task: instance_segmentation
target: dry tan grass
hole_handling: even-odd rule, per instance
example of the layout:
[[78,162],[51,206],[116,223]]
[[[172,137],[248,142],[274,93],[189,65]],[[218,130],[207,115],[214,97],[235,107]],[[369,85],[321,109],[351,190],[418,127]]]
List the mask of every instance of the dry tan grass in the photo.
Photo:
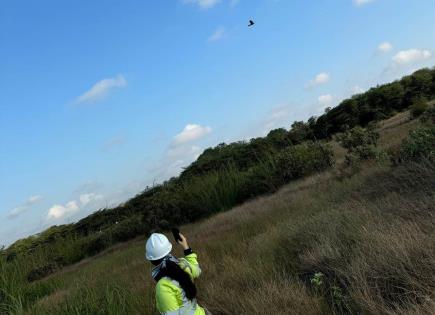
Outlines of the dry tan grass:
[[[370,314],[430,314],[434,304],[435,280],[435,254],[433,206],[433,168],[417,167],[394,172],[372,168],[366,169],[359,175],[338,182],[329,172],[292,183],[273,195],[260,198],[198,223],[181,227],[198,253],[203,273],[198,282],[200,304],[204,305],[215,314],[349,314],[352,310],[357,313]],[[63,283],[57,292],[41,300],[29,314],[73,314],[61,309],[65,299],[75,304],[86,287],[93,295],[112,287],[125,288],[126,300],[131,314],[155,314],[153,284],[149,275],[151,266],[143,260],[143,240],[137,240],[128,246],[102,256],[56,277]],[[325,283],[343,285],[345,309],[332,305],[327,285],[321,292],[314,290],[306,280],[319,271],[326,275]],[[99,302],[81,297],[82,304]],[[393,291],[396,285],[405,290]],[[182,254],[177,248],[175,254]]]
[[410,111],[406,111],[395,115],[379,123],[379,131],[382,131],[388,129],[394,128],[405,123],[409,122],[411,119],[411,115]]
[[409,134],[409,132],[417,128],[421,124],[416,120],[412,120],[407,122],[406,122],[395,127],[396,128],[391,128],[385,129],[381,132],[381,136],[379,140],[379,146],[386,149],[391,147],[396,146],[402,142]]

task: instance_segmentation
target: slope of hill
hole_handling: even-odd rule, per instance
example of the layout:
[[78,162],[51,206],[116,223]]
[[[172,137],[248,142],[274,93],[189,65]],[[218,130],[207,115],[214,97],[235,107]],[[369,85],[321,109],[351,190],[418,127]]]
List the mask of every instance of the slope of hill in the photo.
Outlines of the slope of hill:
[[[379,87],[345,101],[318,118],[311,118],[307,123],[295,122],[290,130],[280,129],[271,131],[267,137],[254,139],[247,143],[222,144],[207,150],[177,178],[147,190],[117,208],[99,211],[74,224],[53,227],[36,236],[18,241],[5,250],[0,250],[0,314],[120,314],[153,313],[151,282],[146,281],[148,271],[143,262],[142,237],[154,229],[166,230],[170,225],[196,222],[262,195],[276,193],[247,203],[229,212],[220,214],[201,222],[182,227],[193,237],[193,245],[201,253],[206,272],[201,282],[201,299],[217,314],[242,314],[286,313],[287,307],[306,313],[429,314],[434,305],[434,263],[433,254],[434,154],[435,137],[433,105],[425,100],[435,97],[435,70],[423,69],[399,81]],[[139,236],[140,240],[109,247],[114,244],[131,240]],[[412,237],[399,239],[407,230]],[[406,143],[401,142],[414,130]],[[415,119],[422,114],[424,119]],[[78,264],[64,268],[81,260]]]
[[[425,159],[418,162],[407,162],[396,166],[374,161],[363,162],[351,173],[343,172],[341,167],[294,181],[270,196],[262,197],[197,223],[182,226],[181,230],[187,234],[194,249],[198,252],[203,273],[198,283],[200,302],[216,314],[432,314],[435,307],[435,237],[434,205],[435,201],[435,165],[433,161]],[[83,261],[45,279],[23,285],[22,263],[12,262],[6,266],[9,280],[3,294],[9,294],[8,305],[3,305],[3,312],[14,314],[155,314],[153,284],[150,275],[151,265],[144,260],[144,236],[115,247],[95,257]],[[384,149],[392,149],[390,139],[394,134],[393,146],[422,124],[417,120],[410,120],[408,111],[380,123],[381,136],[379,141]]]
[[[435,69],[422,69],[398,81],[373,88],[366,92],[345,100],[319,117],[312,117],[306,122],[294,122],[290,130],[280,129],[272,130],[267,137],[252,139],[248,142],[239,142],[228,144],[221,144],[214,148],[208,149],[178,177],[157,186],[147,189],[122,205],[112,209],[102,209],[74,224],[55,226],[39,234],[16,242],[7,249],[5,254],[10,262],[17,256],[36,255],[45,257],[45,264],[42,260],[36,264],[36,268],[43,268],[48,272],[96,254],[114,244],[128,240],[156,229],[164,229],[171,225],[192,222],[220,211],[225,210],[261,194],[275,192],[278,188],[292,180],[329,167],[333,159],[325,160],[320,157],[330,149],[319,145],[336,134],[357,126],[366,126],[413,107],[417,108],[427,100],[435,98]],[[67,242],[69,247],[66,251],[62,250]],[[305,166],[303,160],[313,162]],[[392,136],[388,141],[393,141],[397,137]],[[309,146],[309,141],[317,141]],[[281,170],[286,166],[288,171]]]

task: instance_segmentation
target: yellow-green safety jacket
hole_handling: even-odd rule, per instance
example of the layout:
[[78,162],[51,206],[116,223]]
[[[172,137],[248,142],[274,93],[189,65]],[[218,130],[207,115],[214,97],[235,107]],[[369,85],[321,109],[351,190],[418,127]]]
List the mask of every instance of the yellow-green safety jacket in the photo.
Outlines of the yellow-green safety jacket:
[[[197,304],[196,299],[188,300],[185,295],[184,291],[180,286],[178,282],[167,277],[163,277],[156,283],[156,305],[159,312],[164,315],[205,315],[204,309]],[[201,273],[196,254],[192,252],[184,257],[179,259],[179,265],[184,271],[188,273],[192,280],[196,279]]]

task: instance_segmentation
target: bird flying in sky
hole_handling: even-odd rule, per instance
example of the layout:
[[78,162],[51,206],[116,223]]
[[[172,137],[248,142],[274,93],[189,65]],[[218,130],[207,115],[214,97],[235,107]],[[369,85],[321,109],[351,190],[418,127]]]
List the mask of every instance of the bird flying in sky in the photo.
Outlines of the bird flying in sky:
[[249,20],[249,25],[248,26],[250,27],[254,25],[255,24],[253,20]]

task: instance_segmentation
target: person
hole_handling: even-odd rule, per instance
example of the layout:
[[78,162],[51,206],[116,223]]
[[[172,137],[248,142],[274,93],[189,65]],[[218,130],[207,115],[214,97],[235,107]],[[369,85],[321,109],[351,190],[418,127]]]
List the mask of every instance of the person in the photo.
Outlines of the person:
[[146,258],[155,266],[152,270],[152,276],[156,283],[156,306],[160,314],[169,315],[212,315],[207,310],[198,305],[196,298],[197,289],[193,281],[202,273],[198,263],[197,256],[189,246],[186,238],[180,233],[180,240],[177,241],[184,251],[185,257],[179,259],[171,254],[172,244],[165,235],[158,233],[153,233],[146,242]]

